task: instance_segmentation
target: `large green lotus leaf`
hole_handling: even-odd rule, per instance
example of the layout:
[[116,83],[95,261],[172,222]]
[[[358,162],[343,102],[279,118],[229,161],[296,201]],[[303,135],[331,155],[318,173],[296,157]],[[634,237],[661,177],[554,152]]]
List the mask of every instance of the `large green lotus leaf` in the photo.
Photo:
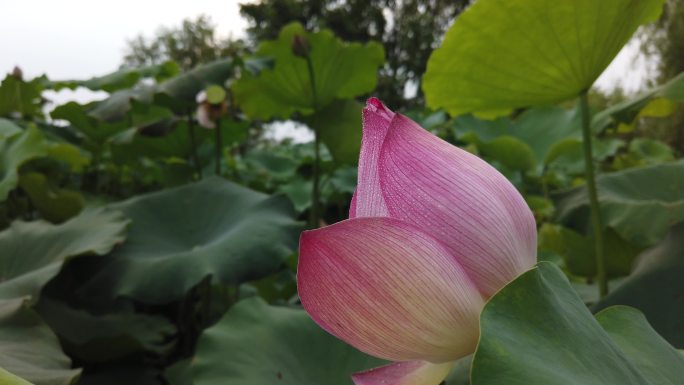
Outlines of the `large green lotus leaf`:
[[664,0],[480,0],[459,16],[446,35],[442,46],[433,52],[428,62],[423,84],[428,106],[435,108],[445,108],[452,116],[470,112],[501,113],[515,108],[554,103],[575,97],[590,87],[629,39],[639,25],[658,19]]
[[311,127],[318,132],[321,140],[326,146],[335,160],[340,163],[345,163],[354,164],[358,162],[362,132],[362,104],[352,99],[347,100],[340,100],[332,102],[326,107],[314,114],[305,118],[305,122]]
[[21,165],[29,160],[47,155],[47,147],[44,141],[44,137],[38,129],[31,127],[0,142],[0,201],[4,201],[7,197],[10,191],[17,186],[19,179],[18,170]]
[[[613,228],[624,239],[629,240],[638,246],[652,246],[663,238],[671,226],[684,220],[684,161],[633,169],[602,175],[597,179],[599,198],[604,226]],[[557,207],[558,219],[562,224],[575,229],[586,229],[589,222],[589,203],[585,187],[581,186],[559,195]]]
[[319,328],[302,309],[271,306],[258,297],[239,302],[214,326],[206,330],[199,340],[196,355],[188,367],[192,372],[195,385],[233,384],[250,385],[278,384],[287,385],[352,385],[351,374],[363,370],[384,364],[381,360],[365,355]]
[[336,99],[348,99],[372,91],[375,87],[377,80],[376,72],[384,62],[384,51],[382,46],[374,41],[364,45],[357,43],[346,43],[337,38],[328,30],[312,33],[307,32],[302,25],[295,23],[287,25],[281,30],[277,40],[265,41],[261,43],[256,53],[259,56],[271,57],[275,59],[274,69],[264,69],[258,76],[245,72],[232,88],[237,102],[245,113],[252,118],[268,119],[273,118],[288,118],[295,112],[306,114],[312,113],[315,108],[310,79],[306,59],[294,55],[292,45],[294,36],[302,36],[308,41],[315,82],[318,108],[323,108]]
[[[633,327],[635,322],[633,310],[611,309],[610,322],[599,323],[591,314],[564,275],[555,265],[542,261],[536,267],[520,276],[505,287],[489,300],[480,316],[481,337],[472,364],[471,378],[474,385],[594,384],[609,385],[674,385],[681,382],[671,382],[671,378],[684,378],[684,358],[672,358],[674,349],[648,328],[643,336],[636,336],[624,331]],[[645,350],[653,354],[634,357],[634,348]]]
[[629,359],[647,378],[657,380],[653,383],[662,384],[676,384],[682,381],[684,373],[684,360],[681,354],[664,340],[651,326],[643,313],[633,308],[625,306],[613,306],[596,314],[596,318],[601,325]]
[[0,233],[0,300],[27,296],[36,297],[45,283],[58,273],[63,260],[75,256],[86,254],[106,254],[117,244],[123,241],[128,220],[119,213],[102,209],[90,209],[59,225],[55,225],[42,220],[29,222],[16,221],[7,229]]
[[684,289],[684,233],[684,225],[680,224],[672,228],[667,238],[656,246],[644,252],[638,259],[632,274],[626,278],[620,287],[611,292],[596,305],[594,310],[599,310],[611,306],[621,304],[632,306],[642,310],[657,332],[678,348],[684,348]]
[[112,253],[110,257],[81,289],[84,293],[97,292],[112,298],[121,296],[130,297],[149,303],[162,304],[183,298],[188,291],[206,277],[223,284],[232,285],[259,278],[277,271],[285,259],[296,247],[300,226],[293,218],[293,210],[285,196],[272,197],[217,178],[211,177],[197,183],[137,197],[108,206],[113,210],[121,211],[132,220],[126,242]]
[[675,102],[684,102],[684,73],[677,76],[666,83],[644,92],[635,97],[616,104],[598,113],[593,117],[592,124],[595,130],[602,130],[612,123],[624,123],[629,124],[652,102],[661,98]]
[[7,385],[33,385],[29,383],[29,382],[14,375],[1,368],[0,369],[0,384]]
[[52,332],[40,319],[35,313],[26,306],[23,298],[7,300],[0,300],[0,367],[17,376],[27,380],[35,385],[70,385],[81,371],[71,369],[71,360],[63,354],[56,336]]

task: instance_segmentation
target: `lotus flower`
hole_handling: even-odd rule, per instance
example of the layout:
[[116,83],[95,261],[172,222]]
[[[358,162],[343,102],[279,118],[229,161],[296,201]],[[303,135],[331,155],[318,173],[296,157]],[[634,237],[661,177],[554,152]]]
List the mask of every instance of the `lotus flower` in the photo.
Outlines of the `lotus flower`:
[[364,352],[396,363],[351,376],[357,385],[437,385],[448,375],[454,361],[474,352],[479,336],[479,314],[488,298],[536,262],[536,226],[532,213],[515,187],[499,172],[481,159],[436,137],[405,116],[391,111],[375,98],[370,98],[363,112],[363,135],[358,176],[358,185],[351,204],[349,219],[320,229],[304,232],[301,237],[298,271],[298,289],[302,304],[315,322],[328,332]]

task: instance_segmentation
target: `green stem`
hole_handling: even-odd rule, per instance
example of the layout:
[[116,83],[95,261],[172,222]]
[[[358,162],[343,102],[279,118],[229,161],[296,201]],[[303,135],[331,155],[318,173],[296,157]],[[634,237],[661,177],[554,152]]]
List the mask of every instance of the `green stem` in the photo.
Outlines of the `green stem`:
[[188,122],[188,126],[190,142],[192,150],[192,159],[197,175],[200,180],[203,178],[202,171],[197,151],[197,147],[196,142],[194,121],[192,115],[193,114],[188,110],[187,116]]
[[[314,127],[314,145],[315,153],[313,169],[313,176],[312,199],[310,224],[312,228],[317,228],[319,224],[319,220],[320,216],[319,212],[320,190],[319,192],[320,176],[320,140],[318,130]],[[318,102],[315,79],[313,67],[310,56],[306,55],[306,60],[312,92],[313,105],[315,114],[318,110]]]
[[216,119],[215,136],[215,159],[216,163],[215,168],[216,175],[221,175],[221,171],[222,151],[223,145],[220,119]]
[[590,120],[590,115],[587,91],[584,91],[580,96],[580,107],[582,118],[583,146],[587,181],[587,189],[590,202],[591,216],[594,238],[597,278],[599,286],[599,293],[601,298],[608,294],[608,287],[602,232],[602,224],[600,208],[597,191],[595,171],[592,150],[592,134]]

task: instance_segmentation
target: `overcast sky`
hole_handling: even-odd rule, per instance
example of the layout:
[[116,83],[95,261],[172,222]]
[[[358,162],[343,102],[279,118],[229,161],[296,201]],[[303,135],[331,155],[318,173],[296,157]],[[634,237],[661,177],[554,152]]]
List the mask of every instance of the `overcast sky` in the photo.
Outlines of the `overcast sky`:
[[[16,64],[21,67],[26,77],[31,77],[46,73],[52,80],[67,79],[82,79],[114,71],[121,64],[126,40],[141,33],[149,37],[161,26],[176,26],[185,18],[205,14],[209,15],[216,24],[221,35],[243,36],[246,23],[239,15],[239,3],[249,0],[172,0],[160,1],[138,0],[101,1],[95,0],[5,0],[2,5],[3,20],[0,24],[0,74],[10,71]],[[637,47],[633,43],[616,60],[597,83],[600,88],[609,89],[619,82],[628,90],[637,90],[644,78],[643,66],[632,67],[632,63]]]

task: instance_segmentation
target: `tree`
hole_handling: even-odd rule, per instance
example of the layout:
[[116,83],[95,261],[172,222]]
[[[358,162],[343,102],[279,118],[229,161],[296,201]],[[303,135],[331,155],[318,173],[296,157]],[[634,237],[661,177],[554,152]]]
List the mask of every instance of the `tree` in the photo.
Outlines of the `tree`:
[[[383,43],[386,51],[387,63],[380,73],[376,95],[392,106],[406,108],[422,104],[422,93],[420,87],[420,81],[430,54],[437,46],[453,19],[469,4],[470,0],[276,0],[265,0],[258,3],[241,4],[240,12],[249,22],[248,34],[253,44],[264,39],[274,39],[282,27],[293,21],[298,21],[309,29],[329,28],[344,41],[360,41],[377,40]],[[415,95],[405,93],[407,88],[416,90]]]
[[657,60],[658,66],[657,76],[654,80],[658,83],[666,81],[684,71],[684,39],[684,0],[668,0],[663,13],[659,21],[645,28],[641,33],[642,43],[642,52],[654,59]]
[[[651,79],[651,83],[662,84],[680,73],[684,72],[684,15],[684,0],[667,0],[662,16],[658,22],[645,27],[641,34],[641,49],[644,54],[657,64],[656,75]],[[665,136],[668,141],[681,151],[684,151],[684,107],[680,106],[672,115]]]
[[199,64],[215,60],[224,57],[238,54],[246,50],[245,44],[240,40],[235,40],[231,38],[220,38],[216,36],[215,25],[207,15],[201,15],[194,19],[185,19],[179,27],[167,28],[161,28],[152,39],[140,35],[128,41],[123,65],[129,67],[138,67],[159,64],[167,60],[175,60],[183,70],[188,70]]

